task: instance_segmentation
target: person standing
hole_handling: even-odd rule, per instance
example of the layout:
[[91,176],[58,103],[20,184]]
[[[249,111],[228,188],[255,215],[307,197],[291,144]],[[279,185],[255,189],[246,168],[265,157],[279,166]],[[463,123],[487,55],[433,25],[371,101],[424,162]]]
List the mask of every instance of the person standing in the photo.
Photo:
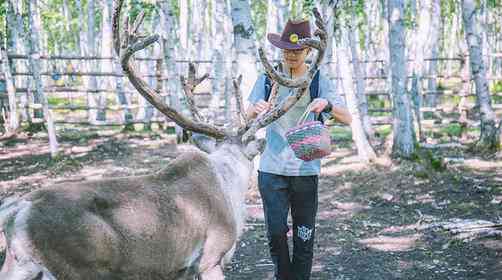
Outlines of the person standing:
[[[296,125],[299,119],[306,110],[310,110],[307,121],[316,118],[324,120],[332,116],[338,121],[350,125],[351,117],[342,98],[334,92],[334,87],[331,81],[323,75],[318,73],[312,81],[309,91],[318,91],[307,93],[283,116],[267,127],[266,134],[266,148],[261,156],[258,172],[258,185],[263,204],[265,220],[271,258],[274,264],[276,279],[285,280],[305,280],[310,279],[313,257],[313,250],[315,230],[315,222],[318,204],[318,183],[320,171],[320,160],[306,161],[296,158],[293,151],[288,145],[285,134],[288,129]],[[268,34],[267,38],[271,44],[282,50],[282,63],[275,68],[291,78],[297,78],[303,76],[309,68],[305,60],[312,49],[297,44],[300,39],[311,37],[310,24],[307,20],[297,21],[289,20],[281,34]],[[262,74],[257,79],[248,100],[250,105],[246,112],[249,120],[272,109],[268,99],[271,91],[270,80],[266,74]],[[289,230],[287,220],[290,208],[293,225],[293,255],[291,260],[289,251],[287,234]],[[277,103],[281,102],[296,89],[277,86]]]

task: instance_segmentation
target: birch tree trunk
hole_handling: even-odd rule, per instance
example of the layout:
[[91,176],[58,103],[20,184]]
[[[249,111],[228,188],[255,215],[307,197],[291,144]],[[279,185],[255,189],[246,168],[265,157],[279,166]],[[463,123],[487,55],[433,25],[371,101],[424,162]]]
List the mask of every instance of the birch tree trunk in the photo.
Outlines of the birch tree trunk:
[[[176,35],[176,21],[173,7],[171,5],[170,1],[164,1],[158,4],[160,8],[160,16],[161,24],[163,27],[164,32],[162,32],[162,47],[164,80],[164,87],[169,98],[169,102],[170,106],[177,110],[179,110],[181,106],[179,101],[179,97],[178,93],[180,88],[179,83],[179,78],[176,71],[175,51],[176,45],[172,42],[177,42],[178,39]],[[176,125],[175,128],[178,142],[181,142],[182,132],[181,128]]]
[[[29,55],[29,66],[34,84],[33,99],[33,103],[40,105],[43,105],[43,94],[44,96],[41,73],[40,46],[40,38],[41,24],[38,6],[38,1],[27,1],[28,13],[28,25],[27,34],[29,34],[27,39]],[[34,118],[39,119],[39,120],[44,118],[43,113],[43,108],[40,106],[35,106],[33,113]]]
[[[212,41],[211,24],[211,11],[209,8],[209,1],[201,1],[202,9],[202,14],[203,18],[202,25],[202,29],[204,36],[201,36],[201,46],[199,49],[201,52],[201,56],[202,58],[207,60],[211,58],[212,53],[210,51],[212,44],[211,39]],[[206,68],[209,70],[211,67]]]
[[[8,51],[26,54],[27,38],[22,34],[26,34],[25,31],[21,14],[23,1],[17,1],[9,0],[7,3],[7,28],[11,30],[8,45]],[[27,93],[20,96],[20,114],[21,118],[20,123],[23,119],[31,123],[31,116],[27,107],[28,103],[28,93]],[[13,72],[26,72],[28,67],[26,61],[13,60],[11,66]],[[18,76],[13,78],[14,86],[18,88],[25,87],[27,88],[27,77]]]
[[[87,30],[86,34],[87,42],[85,50],[86,50],[85,56],[96,56],[97,52],[96,47],[97,49],[96,43],[95,36],[96,38],[95,29],[95,0],[88,0],[87,5]],[[98,86],[96,76],[87,76],[87,87],[91,92],[87,93],[87,98],[88,106],[94,108],[98,106],[99,102],[98,93],[92,91],[97,89]],[[88,121],[92,124],[97,123],[98,117],[98,110],[94,109],[89,109]],[[97,72],[97,65],[96,61],[92,60],[87,60],[86,62],[88,71]]]
[[234,39],[234,46],[236,54],[236,58],[235,71],[231,71],[235,76],[242,75],[243,77],[241,88],[246,109],[248,105],[247,99],[257,78],[255,35],[255,29],[252,23],[251,18],[250,8],[248,0],[231,0],[232,6],[231,14],[232,18]]
[[[430,30],[431,32],[428,40],[430,44],[429,47],[430,52],[427,57],[434,59],[428,62],[427,71],[427,76],[437,76],[438,72],[438,63],[437,59],[439,55],[439,49],[441,30],[443,29],[442,25],[441,16],[440,0],[431,0],[431,13]],[[428,93],[426,96],[426,102],[427,106],[436,107],[438,102],[437,99],[438,94],[437,91],[437,78],[430,78],[427,83],[427,87]]]
[[331,79],[334,80],[335,76],[336,69],[334,61],[334,44],[335,38],[334,34],[335,28],[335,17],[334,13],[335,11],[335,7],[330,5],[328,2],[323,2],[321,11],[326,11],[322,18],[328,19],[326,26],[328,34],[328,38],[325,55],[325,59],[323,64],[321,67],[321,71]]
[[[100,52],[102,57],[113,57],[112,27],[111,23],[112,19],[113,0],[103,0],[102,4],[102,8],[101,35],[101,48]],[[113,60],[101,60],[101,71],[109,73],[113,71]],[[111,88],[111,82],[109,76],[101,78],[100,88],[106,89]]]
[[197,60],[200,60],[203,56],[202,41],[203,41],[202,37],[204,34],[203,30],[204,12],[205,12],[204,8],[204,4],[206,0],[192,0],[192,18],[190,27],[191,47],[190,58]]
[[[111,72],[119,74],[122,74],[122,69],[118,60],[113,54],[112,20],[113,0],[106,0],[103,2],[102,37],[101,55],[104,57],[113,57],[113,60],[104,60],[102,66],[103,72]],[[129,103],[125,94],[124,87],[124,82],[122,76],[118,76],[113,78],[104,78],[102,82],[102,88],[109,89],[113,88],[112,82],[111,84],[109,79],[114,79],[115,83],[116,99],[118,104],[122,105],[123,111],[122,120],[125,125],[125,130],[135,130],[132,124],[133,116],[129,107]],[[106,106],[106,94],[105,97],[105,102],[102,106]]]
[[365,134],[372,140],[374,136],[374,133],[368,113],[368,105],[367,98],[365,92],[365,83],[363,78],[365,74],[360,64],[360,60],[358,50],[359,41],[356,38],[356,34],[360,34],[355,27],[356,25],[356,21],[355,6],[357,3],[356,1],[352,0],[352,6],[350,18],[350,22],[348,26],[348,31],[346,35],[348,38],[348,42],[350,49],[353,71],[353,77],[355,81],[356,85],[356,96],[357,106],[359,111],[359,115]]
[[[267,11],[267,33],[281,33],[287,21],[288,17],[288,4],[286,0],[268,0]],[[268,45],[267,50],[270,50],[269,57],[272,57],[274,59],[280,59],[280,52],[278,48],[273,47],[271,48],[266,38],[265,41]]]
[[480,108],[481,130],[481,134],[476,146],[479,149],[488,151],[495,150],[499,147],[500,129],[500,125],[497,129],[495,115],[491,105],[491,100],[486,75],[486,71],[482,55],[482,37],[475,23],[477,11],[475,0],[461,0],[462,10],[462,15],[465,33],[465,38],[468,46],[471,71],[471,78],[475,82],[476,95]]
[[[225,82],[226,78],[225,71],[225,54],[227,51],[225,41],[225,20],[227,8],[225,1],[215,1],[213,4],[213,20],[212,25],[213,41],[212,66],[213,64],[212,73],[213,78],[212,85],[212,97],[210,107],[211,118],[219,123],[221,113],[219,109],[222,100],[225,94]],[[227,60],[229,59],[227,55]]]
[[[12,60],[10,64],[7,56],[8,50],[11,51],[16,50],[25,54],[21,40],[21,35],[23,32],[18,23],[18,15],[16,9],[11,0],[6,2],[6,26],[7,32],[6,45],[3,45],[3,40],[2,43],[3,52],[1,55],[3,58],[5,75],[7,90],[9,97],[10,116],[9,121],[9,128],[13,131],[17,130],[21,121],[18,116],[17,103],[15,92],[16,84],[19,88],[21,84],[21,79],[12,76],[11,73],[16,71],[16,60]],[[11,86],[14,93],[12,97],[9,88]],[[21,114],[26,115],[25,110],[21,109]]]
[[336,52],[337,60],[340,66],[340,73],[342,79],[340,83],[346,98],[348,108],[352,118],[351,129],[352,127],[352,137],[356,145],[360,160],[367,162],[373,161],[376,157],[376,155],[368,140],[367,136],[364,130],[363,124],[358,104],[358,97],[356,96],[353,79],[354,79],[354,73],[351,69],[350,62],[350,49],[348,39],[348,32],[343,32],[341,43]]
[[7,132],[10,133],[15,134],[19,126],[19,122],[17,108],[16,90],[13,82],[13,78],[11,74],[6,48],[4,44],[3,34],[0,31],[0,73],[3,73],[4,75],[8,97],[9,108],[8,123],[6,127]]
[[41,75],[40,58],[40,39],[39,35],[41,28],[41,22],[38,7],[38,0],[30,0],[28,3],[28,15],[29,19],[28,30],[29,38],[28,42],[30,51],[29,60],[30,70],[33,75],[34,85],[35,88],[34,93],[34,103],[42,105],[40,109],[34,109],[35,117],[43,119],[44,115],[46,119],[51,155],[53,157],[57,156],[58,150],[58,145],[54,123],[53,123],[51,114],[49,111],[47,97],[43,90],[43,84]]
[[85,55],[88,51],[83,49],[87,47],[87,38],[85,35],[83,25],[85,23],[84,16],[84,12],[82,2],[82,0],[75,0],[76,10],[77,8],[78,19],[81,24],[77,24],[77,33],[76,31],[75,35],[77,38],[77,44],[76,44],[79,56],[80,55]]
[[404,18],[404,2],[399,0],[388,0],[389,47],[390,57],[389,55],[391,78],[391,94],[393,102],[393,143],[392,152],[394,157],[411,158],[415,152],[415,144],[416,142],[411,110],[410,101],[406,91],[406,71],[405,42],[405,34],[403,16]]
[[[71,30],[71,25],[72,17],[68,0],[63,0],[62,11],[62,12],[64,19],[64,31],[66,34],[70,34]],[[71,51],[70,46],[68,43],[63,43],[64,52],[69,52]]]
[[[180,14],[179,21],[179,39],[180,45],[182,49],[185,54],[186,55],[190,54],[189,47],[189,41],[190,43],[188,31],[189,33],[189,1],[185,0],[179,0],[179,10]],[[186,58],[185,56],[182,58]]]
[[[138,96],[139,100],[138,102],[140,107],[137,114],[137,119],[145,122],[144,127],[143,125],[144,130],[151,130],[151,118],[153,117],[154,111],[153,105],[152,105],[142,96]],[[151,29],[154,34],[163,34],[163,29],[160,20],[160,11],[156,14],[151,22],[152,24]],[[162,58],[162,53],[160,44],[154,44],[153,47],[148,50],[149,51],[148,56],[154,58]],[[161,94],[162,85],[157,78],[158,77],[151,77],[148,79],[150,87],[157,89],[158,94]],[[157,73],[157,61],[148,61],[147,66],[149,73],[153,73],[162,75],[163,72]]]
[[[438,15],[440,12],[439,0],[420,0],[419,3],[420,7],[418,17],[418,28],[414,33],[411,54],[413,59],[412,70],[411,70],[416,76],[418,82],[417,91],[418,95],[422,96],[422,77],[425,76],[428,62],[425,61],[426,58],[431,58],[433,55],[433,50],[437,48],[439,38],[440,22],[440,16]],[[435,106],[436,96],[436,92],[430,92],[427,94],[428,106]]]
[[[438,23],[439,19],[433,19],[433,10],[440,7],[437,0],[422,0],[418,3],[420,6],[417,22],[418,22],[417,29],[412,31],[414,35],[412,38],[410,48],[410,55],[413,62],[410,65],[412,76],[413,76],[411,92],[411,97],[413,101],[413,108],[416,116],[419,138],[421,140],[423,139],[421,123],[421,113],[420,109],[423,92],[422,81],[427,69],[425,58],[431,58],[434,45],[433,40],[437,45],[439,27]],[[428,99],[435,100],[436,92],[427,93]]]

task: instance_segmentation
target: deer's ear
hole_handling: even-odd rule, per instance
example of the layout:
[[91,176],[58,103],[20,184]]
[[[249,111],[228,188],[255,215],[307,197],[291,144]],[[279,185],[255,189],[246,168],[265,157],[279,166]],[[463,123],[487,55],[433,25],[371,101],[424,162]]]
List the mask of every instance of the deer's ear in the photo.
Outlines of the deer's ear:
[[216,140],[213,138],[203,134],[196,133],[192,133],[191,140],[192,143],[196,145],[196,147],[203,151],[207,153],[211,153],[216,150]]

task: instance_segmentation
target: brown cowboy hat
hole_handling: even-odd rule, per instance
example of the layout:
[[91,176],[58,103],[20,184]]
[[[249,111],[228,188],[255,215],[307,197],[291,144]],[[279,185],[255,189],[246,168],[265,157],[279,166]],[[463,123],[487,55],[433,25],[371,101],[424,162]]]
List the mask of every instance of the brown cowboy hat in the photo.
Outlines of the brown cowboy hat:
[[290,50],[297,50],[307,48],[297,43],[299,40],[305,38],[311,38],[310,23],[308,20],[304,20],[298,21],[288,20],[288,21],[281,35],[274,33],[268,33],[267,38],[271,44],[281,49]]

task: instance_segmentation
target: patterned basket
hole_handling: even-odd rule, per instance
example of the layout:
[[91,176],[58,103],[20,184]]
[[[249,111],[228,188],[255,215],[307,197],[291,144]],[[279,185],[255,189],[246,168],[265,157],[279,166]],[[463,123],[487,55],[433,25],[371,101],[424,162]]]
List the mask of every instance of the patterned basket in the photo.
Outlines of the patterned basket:
[[305,161],[309,161],[321,158],[331,153],[331,141],[329,132],[326,126],[319,121],[309,121],[311,122],[306,122],[289,129],[286,133],[286,138],[289,145],[294,152],[296,157]]

